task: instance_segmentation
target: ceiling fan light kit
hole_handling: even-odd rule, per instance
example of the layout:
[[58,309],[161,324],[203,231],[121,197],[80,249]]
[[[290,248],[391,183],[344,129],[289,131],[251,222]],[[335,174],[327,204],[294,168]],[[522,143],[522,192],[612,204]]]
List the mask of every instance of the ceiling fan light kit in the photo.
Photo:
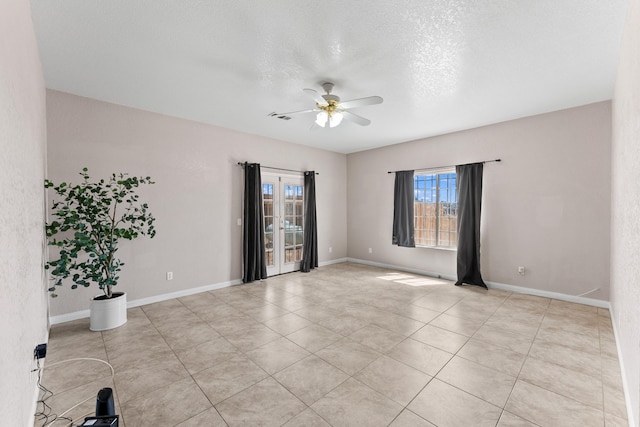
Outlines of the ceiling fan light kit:
[[308,113],[312,112],[317,113],[315,122],[318,126],[326,128],[333,128],[337,126],[342,122],[343,118],[362,126],[366,126],[370,124],[370,120],[345,110],[368,105],[380,104],[384,100],[378,96],[374,96],[341,102],[339,96],[331,94],[334,84],[330,82],[325,82],[322,86],[326,93],[321,95],[313,89],[306,88],[302,90],[310,95],[316,103],[315,108],[311,109],[279,114],[271,112],[270,116],[289,117],[293,115]]
[[344,115],[340,112],[334,112],[332,113],[324,111],[321,111],[317,114],[315,123],[321,127],[327,127],[327,126],[332,128],[338,126],[341,122]]

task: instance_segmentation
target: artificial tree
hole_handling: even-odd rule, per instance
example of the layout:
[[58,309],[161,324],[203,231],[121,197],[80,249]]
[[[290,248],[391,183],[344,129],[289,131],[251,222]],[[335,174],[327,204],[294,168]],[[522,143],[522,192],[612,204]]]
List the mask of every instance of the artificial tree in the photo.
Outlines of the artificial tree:
[[115,257],[121,239],[131,240],[147,234],[152,239],[156,233],[154,226],[155,218],[148,211],[148,204],[140,202],[136,189],[142,184],[154,184],[150,177],[131,177],[126,174],[112,174],[109,180],[90,181],[87,168],[83,168],[81,174],[83,181],[75,185],[64,182],[56,185],[49,180],[45,180],[45,189],[52,189],[58,197],[53,201],[50,215],[53,220],[46,224],[46,234],[49,244],[58,248],[58,257],[46,263],[45,267],[49,270],[55,284],[48,289],[56,297],[56,286],[62,286],[63,280],[71,277],[73,290],[79,286],[88,287],[93,283],[97,284],[104,294],[103,298],[112,298],[114,295],[112,287],[117,285],[120,271],[124,263]]

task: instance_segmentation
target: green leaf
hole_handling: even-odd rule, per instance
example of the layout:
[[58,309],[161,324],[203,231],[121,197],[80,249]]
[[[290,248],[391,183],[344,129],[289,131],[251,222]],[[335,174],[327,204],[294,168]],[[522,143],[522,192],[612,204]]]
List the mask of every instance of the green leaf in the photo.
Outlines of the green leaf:
[[155,236],[154,217],[146,213],[147,205],[138,204],[138,196],[134,191],[139,185],[152,183],[149,178],[130,177],[125,174],[112,174],[109,180],[90,181],[86,166],[79,175],[84,179],[82,183],[78,185],[63,183],[56,185],[50,180],[45,180],[45,188],[54,188],[57,198],[53,198],[50,213],[54,220],[45,225],[47,243],[57,248],[58,253],[44,265],[55,285],[48,289],[55,297],[54,288],[70,280],[72,289],[82,286],[88,288],[93,282],[101,289],[109,290],[111,286],[116,286],[119,279],[118,273],[124,265],[115,255],[118,249],[118,240],[123,239],[133,240],[141,235]]

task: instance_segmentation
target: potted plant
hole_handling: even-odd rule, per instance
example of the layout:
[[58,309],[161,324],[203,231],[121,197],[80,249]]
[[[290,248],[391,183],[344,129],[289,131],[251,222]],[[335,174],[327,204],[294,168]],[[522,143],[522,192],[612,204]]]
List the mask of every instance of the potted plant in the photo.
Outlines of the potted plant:
[[72,282],[71,288],[75,290],[79,286],[88,287],[94,282],[103,292],[91,300],[91,322],[90,329],[95,331],[111,329],[126,323],[126,294],[122,292],[114,292],[112,288],[118,284],[119,273],[124,265],[116,256],[119,241],[123,239],[132,240],[140,236],[148,235],[151,239],[155,236],[154,217],[148,211],[148,204],[140,202],[135,190],[142,184],[153,184],[150,177],[131,177],[126,174],[112,174],[109,180],[91,181],[86,167],[80,174],[84,181],[75,185],[64,182],[56,185],[49,180],[45,180],[45,189],[52,189],[57,196],[54,200],[50,212],[51,222],[46,224],[46,233],[48,244],[58,248],[57,258],[47,262],[45,268],[49,270],[55,284],[48,289],[56,297],[56,286],[62,286],[65,279],[71,278]]

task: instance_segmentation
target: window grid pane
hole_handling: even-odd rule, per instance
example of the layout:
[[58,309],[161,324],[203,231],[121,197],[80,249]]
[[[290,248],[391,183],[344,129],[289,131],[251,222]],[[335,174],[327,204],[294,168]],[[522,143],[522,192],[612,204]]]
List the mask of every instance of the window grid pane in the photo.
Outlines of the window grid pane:
[[285,184],[285,263],[296,262],[301,261],[302,257],[303,243],[304,212],[303,197],[303,186],[299,185]]
[[457,247],[457,208],[456,173],[442,173],[438,174],[414,175],[414,221],[415,241],[417,246],[424,246],[453,248]]
[[274,233],[274,229],[277,230],[277,225],[274,225],[273,208],[273,192],[274,184],[266,183],[263,186],[263,200],[264,216],[265,238],[265,248],[266,266],[273,266],[275,261],[274,258],[273,247]]

